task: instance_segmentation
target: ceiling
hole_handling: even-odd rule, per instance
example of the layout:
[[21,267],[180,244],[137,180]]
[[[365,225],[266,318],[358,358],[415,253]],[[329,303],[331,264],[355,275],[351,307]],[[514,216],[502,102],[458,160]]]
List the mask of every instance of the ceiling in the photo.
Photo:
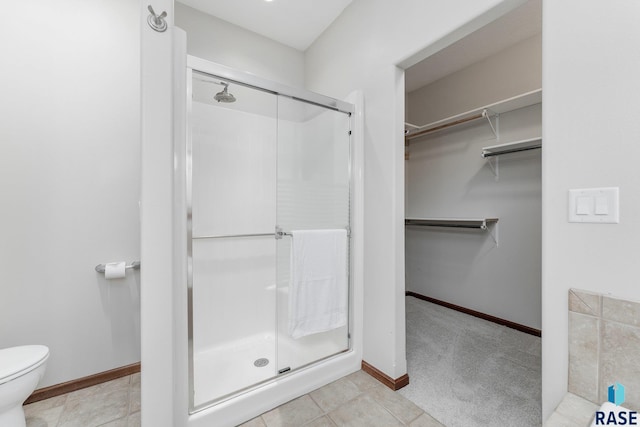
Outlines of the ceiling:
[[542,29],[542,0],[531,0],[518,8],[455,43],[407,69],[405,75],[405,91],[410,92],[422,87],[439,79],[469,66],[519,42],[541,33]]
[[301,51],[305,51],[315,40],[341,13],[350,4],[352,0],[236,0],[178,0],[184,4],[219,18]]

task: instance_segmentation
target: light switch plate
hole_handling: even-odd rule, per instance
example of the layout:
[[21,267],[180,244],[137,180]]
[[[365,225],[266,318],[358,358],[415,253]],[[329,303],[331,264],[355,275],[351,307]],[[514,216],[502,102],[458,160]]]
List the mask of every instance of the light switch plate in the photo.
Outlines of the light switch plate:
[[569,190],[569,222],[588,223],[619,223],[619,187],[607,187],[605,188],[577,189]]

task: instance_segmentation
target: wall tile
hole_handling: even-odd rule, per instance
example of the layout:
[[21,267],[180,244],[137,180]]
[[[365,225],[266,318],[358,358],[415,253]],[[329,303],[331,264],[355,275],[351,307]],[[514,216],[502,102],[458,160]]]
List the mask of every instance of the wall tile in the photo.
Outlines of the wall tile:
[[599,317],[601,312],[601,302],[602,298],[600,294],[576,289],[569,289],[569,310],[575,312]]
[[572,419],[560,414],[556,410],[544,423],[544,427],[573,427],[575,424],[575,420]]
[[557,408],[555,412],[573,421],[569,424],[565,424],[572,426],[588,426],[590,423],[595,413],[599,408],[601,406],[570,393],[567,393]]
[[596,403],[598,402],[598,353],[599,319],[583,314],[573,312],[569,312],[569,372],[568,391]]
[[[574,289],[569,290],[569,391],[598,405],[608,400],[608,387],[618,381],[625,386],[625,401],[622,406],[636,411],[640,410],[640,302],[636,302]],[[570,418],[569,414],[562,413],[560,406],[554,414],[561,426],[564,418]],[[574,412],[593,412],[592,408],[588,411],[578,410]],[[553,417],[545,425],[557,425],[549,423]]]
[[623,406],[635,410],[640,410],[640,328],[625,325],[604,320],[602,327],[601,360],[600,367],[599,401],[603,402],[607,400],[607,392],[610,385],[617,381],[625,386],[625,402]]
[[602,317],[605,319],[619,322],[635,326],[640,326],[640,303],[638,302],[621,299],[608,296],[603,296],[603,312]]

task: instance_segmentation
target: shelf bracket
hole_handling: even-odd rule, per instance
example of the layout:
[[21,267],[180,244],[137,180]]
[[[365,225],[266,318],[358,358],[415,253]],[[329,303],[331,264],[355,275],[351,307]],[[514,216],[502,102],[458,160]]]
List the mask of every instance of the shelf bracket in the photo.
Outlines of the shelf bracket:
[[499,224],[500,223],[496,222],[494,224],[488,227],[492,238],[494,242],[496,247],[499,247]]
[[491,157],[487,158],[487,163],[494,175],[496,181],[500,180],[499,179],[499,157],[497,156],[493,156],[495,157]]
[[494,113],[492,117],[496,117],[496,124],[495,128],[494,125],[491,119],[492,115],[490,114],[491,112],[490,110],[485,108],[482,112],[482,117],[483,117],[487,120],[490,127],[494,135],[496,140],[498,140],[498,133],[496,129],[497,128],[498,114]]

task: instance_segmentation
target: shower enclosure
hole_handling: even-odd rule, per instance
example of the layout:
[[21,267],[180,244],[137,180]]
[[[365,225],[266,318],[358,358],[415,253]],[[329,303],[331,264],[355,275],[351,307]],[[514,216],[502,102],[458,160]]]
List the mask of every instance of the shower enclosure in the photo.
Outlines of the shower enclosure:
[[[352,104],[267,82],[191,57],[187,68],[186,215],[187,223],[189,411],[193,413],[239,398],[243,395],[350,352],[352,346],[353,312],[348,309],[346,325],[293,339],[288,329],[291,314],[291,290],[292,232],[299,230],[344,230],[350,243],[353,190],[352,161]],[[350,250],[344,259],[348,308],[353,306],[353,293]]]

